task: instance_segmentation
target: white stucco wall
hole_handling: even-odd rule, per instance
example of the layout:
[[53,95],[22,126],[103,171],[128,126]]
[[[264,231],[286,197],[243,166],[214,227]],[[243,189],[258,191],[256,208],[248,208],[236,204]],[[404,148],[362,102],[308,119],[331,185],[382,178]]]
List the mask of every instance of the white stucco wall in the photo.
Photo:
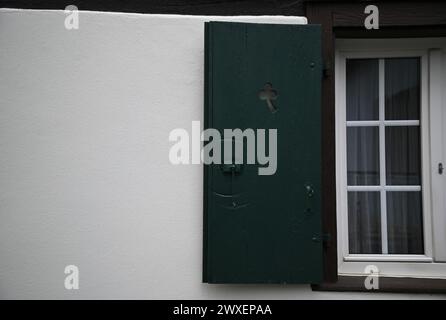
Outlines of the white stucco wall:
[[[66,30],[64,26],[65,13],[61,11],[5,10],[0,10],[0,298],[119,298],[154,299],[159,298],[218,299],[232,298],[297,299],[336,298],[429,298],[429,295],[390,295],[311,292],[309,286],[274,286],[210,285],[201,283],[202,257],[202,166],[172,166],[168,160],[168,133],[176,127],[190,128],[192,120],[201,120],[203,113],[203,22],[217,19],[258,22],[305,23],[307,19],[296,17],[253,17],[225,18],[80,12],[80,30]],[[80,289],[74,292],[64,289],[64,266],[75,263],[80,269]]]

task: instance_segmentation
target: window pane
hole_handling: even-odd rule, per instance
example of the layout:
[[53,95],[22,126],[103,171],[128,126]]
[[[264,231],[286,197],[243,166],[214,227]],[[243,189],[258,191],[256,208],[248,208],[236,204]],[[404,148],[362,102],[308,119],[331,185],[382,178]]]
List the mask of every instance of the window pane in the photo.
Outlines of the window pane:
[[379,131],[378,127],[347,127],[347,181],[348,185],[379,185]]
[[346,99],[347,111],[347,120],[378,120],[379,116],[379,66],[378,59],[347,59],[346,64],[346,89],[347,95]]
[[421,185],[420,160],[420,141],[419,126],[403,127],[386,127],[386,149],[386,185]]
[[387,192],[387,213],[388,235],[388,249],[390,254],[424,254],[423,243],[423,228],[422,215],[421,192]]
[[419,58],[396,58],[394,59],[385,59],[385,116],[387,120],[420,120],[420,73]]
[[348,192],[348,214],[349,236],[349,253],[354,254],[381,254],[381,241],[380,198],[380,192]]

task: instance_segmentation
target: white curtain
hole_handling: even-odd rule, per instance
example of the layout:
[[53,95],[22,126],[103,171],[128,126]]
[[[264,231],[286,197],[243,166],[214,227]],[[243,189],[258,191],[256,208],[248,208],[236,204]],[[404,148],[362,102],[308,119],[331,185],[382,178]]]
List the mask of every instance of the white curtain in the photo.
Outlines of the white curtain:
[[[398,254],[418,254],[423,252],[421,192],[386,192],[388,252]],[[420,120],[420,75],[418,57],[417,58],[385,59],[385,120]],[[420,126],[389,126],[385,128],[386,185],[421,185],[420,162]],[[381,226],[380,193],[375,191],[348,192],[349,247],[350,253],[373,254],[382,253],[381,238]],[[379,120],[379,59],[349,59],[347,63],[347,121]],[[361,185],[368,186],[380,186],[379,141],[379,126],[347,127],[347,182],[349,186]]]

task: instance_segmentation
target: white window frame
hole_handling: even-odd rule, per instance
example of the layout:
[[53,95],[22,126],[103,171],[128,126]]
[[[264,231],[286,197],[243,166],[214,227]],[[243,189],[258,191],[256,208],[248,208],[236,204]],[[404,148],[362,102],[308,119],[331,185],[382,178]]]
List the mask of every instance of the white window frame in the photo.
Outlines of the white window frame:
[[[442,175],[438,175],[438,162],[446,163],[446,139],[443,134],[446,130],[446,59],[446,38],[425,38],[422,39],[337,39],[336,44],[335,71],[336,147],[337,232],[338,236],[338,274],[343,275],[364,275],[365,266],[372,264],[377,266],[381,276],[431,278],[446,278],[446,200],[446,172]],[[349,254],[348,237],[346,140],[347,124],[378,124],[381,132],[384,128],[382,113],[379,121],[360,122],[346,121],[346,58],[390,58],[394,57],[419,57],[421,70],[421,110],[420,119],[422,184],[424,255],[372,254]],[[379,191],[398,188],[398,186],[384,187],[382,176],[381,185],[374,187],[349,186],[349,190],[359,189]],[[380,112],[384,112],[384,90],[380,87]],[[415,121],[386,121],[394,124],[409,125],[416,125]],[[382,71],[384,61],[380,59],[380,76],[385,75]],[[382,219],[382,228],[387,229],[385,219]],[[380,140],[384,137],[380,131]],[[386,159],[380,159],[381,164]],[[380,81],[380,86],[385,82]]]

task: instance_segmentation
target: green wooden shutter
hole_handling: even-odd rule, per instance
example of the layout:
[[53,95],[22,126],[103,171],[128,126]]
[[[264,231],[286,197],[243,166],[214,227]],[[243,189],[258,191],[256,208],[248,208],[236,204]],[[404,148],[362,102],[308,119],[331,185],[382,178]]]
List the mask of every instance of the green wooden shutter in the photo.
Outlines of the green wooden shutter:
[[[232,173],[231,168],[216,164],[206,165],[204,177],[204,283],[318,283],[322,281],[321,200],[321,92],[321,33],[319,25],[281,25],[221,22],[210,22],[205,24],[205,128],[216,128],[223,134],[223,130],[232,128],[277,129],[277,172],[272,175],[258,175],[259,164],[245,164]],[[266,101],[259,98],[259,91],[269,82],[277,92],[277,98],[273,102],[278,112],[271,112]]]

